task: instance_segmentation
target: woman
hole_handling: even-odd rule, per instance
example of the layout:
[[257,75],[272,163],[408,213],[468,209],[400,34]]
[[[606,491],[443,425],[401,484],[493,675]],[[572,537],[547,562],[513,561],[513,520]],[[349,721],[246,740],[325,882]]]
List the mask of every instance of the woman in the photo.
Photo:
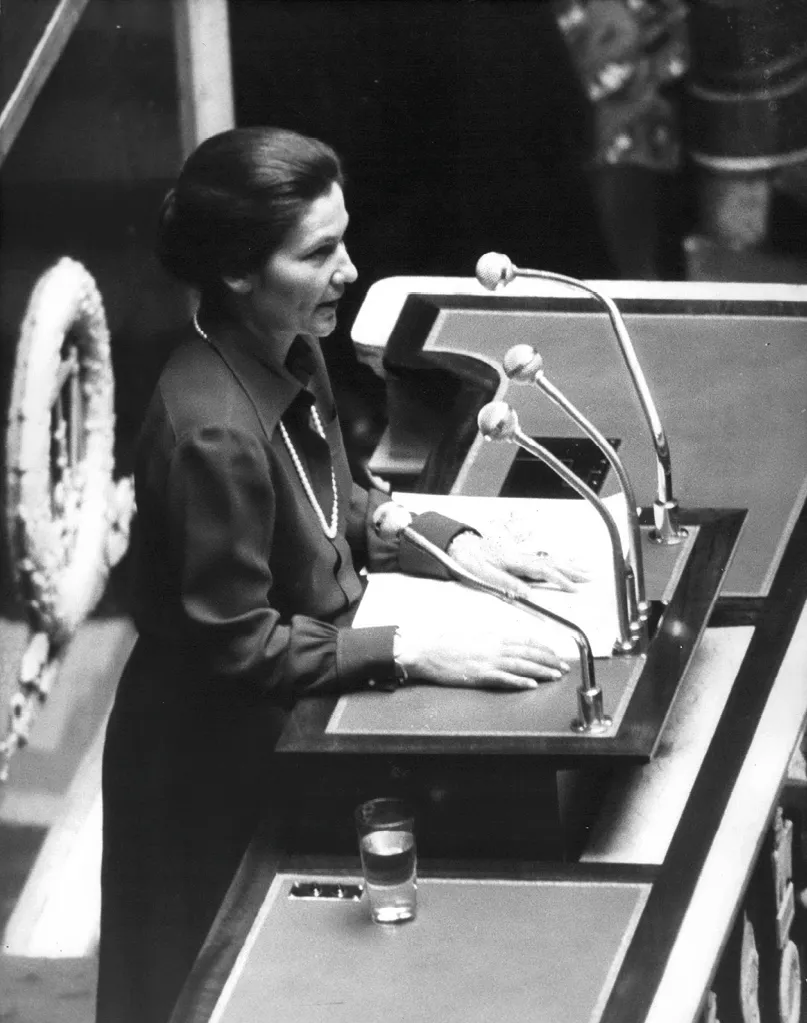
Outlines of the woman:
[[[158,252],[165,268],[197,290],[201,301],[183,344],[170,356],[146,414],[136,458],[137,520],[134,614],[140,637],[121,678],[108,729],[104,761],[104,837],[101,939],[97,1023],[165,1023],[253,830],[284,782],[271,753],[289,707],[302,696],[378,686],[392,688],[408,677],[444,684],[525,688],[567,670],[554,653],[531,636],[399,635],[394,627],[351,630],[350,623],[363,589],[356,571],[362,566],[440,575],[411,545],[382,543],[371,530],[372,513],[387,497],[352,484],[319,341],[334,331],[338,301],[357,274],[344,245],[347,223],[339,161],[327,145],[288,131],[239,128],[206,140],[188,160],[161,211]],[[518,552],[489,544],[460,524],[433,514],[418,517],[413,525],[472,570],[521,586],[511,573],[568,586],[575,576]]]

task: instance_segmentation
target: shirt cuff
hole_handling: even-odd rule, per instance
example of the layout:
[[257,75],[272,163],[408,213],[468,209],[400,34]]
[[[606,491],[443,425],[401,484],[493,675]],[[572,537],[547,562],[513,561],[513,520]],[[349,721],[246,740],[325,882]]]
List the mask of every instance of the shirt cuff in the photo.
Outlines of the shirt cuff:
[[[411,528],[445,552],[453,539],[462,532],[472,532],[478,535],[478,531],[469,526],[435,512],[426,512],[413,518]],[[442,579],[451,579],[449,571],[436,559],[412,543],[406,536],[402,534],[398,557],[400,570],[407,574]]]
[[393,690],[398,688],[393,653],[393,646],[396,629],[395,625],[350,629],[340,629],[337,635],[336,658],[340,689],[346,690],[365,689]]

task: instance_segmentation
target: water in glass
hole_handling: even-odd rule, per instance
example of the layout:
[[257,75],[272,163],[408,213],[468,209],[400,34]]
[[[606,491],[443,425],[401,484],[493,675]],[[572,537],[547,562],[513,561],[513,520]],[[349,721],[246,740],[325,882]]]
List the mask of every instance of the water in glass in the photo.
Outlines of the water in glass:
[[378,923],[398,922],[414,918],[416,907],[416,855],[414,835],[408,830],[378,830],[365,835],[361,838],[360,847],[367,892],[373,917]]

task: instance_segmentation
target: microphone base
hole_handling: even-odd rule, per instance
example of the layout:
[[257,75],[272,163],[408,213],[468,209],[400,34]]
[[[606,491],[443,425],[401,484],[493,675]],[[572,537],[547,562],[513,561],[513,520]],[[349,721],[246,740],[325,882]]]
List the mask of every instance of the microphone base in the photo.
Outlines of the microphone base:
[[602,690],[599,686],[586,689],[578,689],[577,693],[578,711],[578,717],[571,722],[571,727],[574,732],[580,734],[601,734],[609,730],[613,723],[611,717],[604,713]]
[[674,500],[664,501],[654,501],[653,508],[654,527],[648,534],[650,541],[656,544],[670,546],[678,544],[688,537],[688,531],[684,528],[679,526],[678,512],[679,508],[678,502]]
[[629,655],[639,652],[645,644],[641,635],[635,634],[628,639],[624,639],[618,638],[614,643],[612,651],[613,656]]
[[590,723],[586,723],[579,719],[573,719],[570,725],[571,730],[577,734],[586,734],[593,735],[606,733],[611,728],[613,723],[610,717],[606,715],[603,719]]

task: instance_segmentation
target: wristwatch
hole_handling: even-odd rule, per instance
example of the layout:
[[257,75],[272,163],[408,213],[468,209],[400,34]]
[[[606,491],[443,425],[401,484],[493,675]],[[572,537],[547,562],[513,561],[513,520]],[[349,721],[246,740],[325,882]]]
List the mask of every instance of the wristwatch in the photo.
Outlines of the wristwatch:
[[409,680],[408,672],[398,659],[398,651],[400,635],[396,627],[393,642],[393,665],[391,674],[385,674],[381,677],[375,676],[367,681],[368,688],[372,690],[393,691],[406,685]]

